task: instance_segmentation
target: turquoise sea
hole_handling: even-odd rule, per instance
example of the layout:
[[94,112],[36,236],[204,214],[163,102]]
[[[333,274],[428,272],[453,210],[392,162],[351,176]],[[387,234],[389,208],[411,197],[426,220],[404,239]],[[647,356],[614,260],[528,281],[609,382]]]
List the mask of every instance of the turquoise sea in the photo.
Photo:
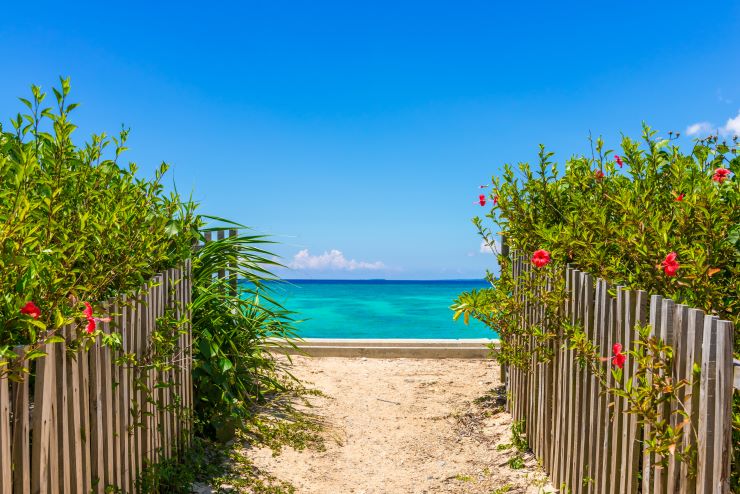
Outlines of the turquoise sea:
[[290,280],[276,286],[276,298],[284,303],[285,307],[297,313],[296,318],[305,320],[296,326],[298,334],[306,338],[442,338],[447,339],[470,338],[496,338],[495,333],[479,322],[471,320],[467,327],[460,318],[457,322],[452,320],[453,313],[449,308],[459,293],[472,289],[489,286],[485,280],[399,281],[389,280]]

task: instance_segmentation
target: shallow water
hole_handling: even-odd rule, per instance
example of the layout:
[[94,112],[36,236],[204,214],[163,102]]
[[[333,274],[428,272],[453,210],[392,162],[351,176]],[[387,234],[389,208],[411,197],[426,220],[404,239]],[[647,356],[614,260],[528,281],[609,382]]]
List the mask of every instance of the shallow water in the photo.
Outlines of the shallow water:
[[305,320],[296,326],[299,336],[310,338],[494,338],[496,334],[481,323],[471,320],[467,326],[461,320],[453,321],[453,312],[448,308],[462,291],[489,286],[485,280],[399,281],[375,280],[350,281],[344,280],[293,280],[272,287],[277,289],[275,296],[287,308],[297,313],[296,318]]

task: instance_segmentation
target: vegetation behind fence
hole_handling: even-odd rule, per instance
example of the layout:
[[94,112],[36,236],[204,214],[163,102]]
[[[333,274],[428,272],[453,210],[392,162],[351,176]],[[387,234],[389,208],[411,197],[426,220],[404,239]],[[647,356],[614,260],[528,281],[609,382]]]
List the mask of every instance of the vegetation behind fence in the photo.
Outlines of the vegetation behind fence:
[[[565,319],[582,328],[599,355],[603,367],[612,366],[610,350],[619,343],[626,353],[642,339],[636,328],[649,323],[651,337],[657,337],[672,348],[671,367],[655,371],[677,387],[683,379],[688,383],[674,394],[664,389],[667,400],[640,415],[626,399],[606,391],[598,377],[605,379],[607,388],[624,386],[638,374],[638,360],[630,356],[625,361],[619,383],[611,372],[596,376],[588,365],[580,365],[578,352],[559,338],[548,339],[550,359],[538,359],[535,340],[525,328],[542,325],[545,312],[542,300],[521,287],[522,280],[534,278],[536,269],[528,259],[513,255],[512,272],[516,284],[513,296],[524,305],[519,322],[523,329],[518,341],[509,343],[531,349],[529,367],[508,367],[507,389],[511,397],[509,406],[515,420],[525,422],[530,445],[558,487],[564,486],[572,493],[729,493],[733,382],[732,323],[657,295],[648,296],[647,292],[611,286],[605,281],[569,267],[565,272],[566,286]],[[650,431],[650,421],[642,421],[652,411],[657,421],[665,421],[674,430],[682,429],[681,442],[674,447],[689,454],[660,456],[650,452],[649,446],[656,431]]]
[[[674,356],[684,358],[687,350],[673,348],[686,342],[678,336],[678,318],[700,317],[679,303],[740,326],[740,183],[740,141],[713,134],[695,141],[692,146],[679,145],[675,131],[663,135],[644,124],[641,140],[623,136],[618,149],[612,149],[600,138],[590,139],[585,152],[556,163],[554,154],[541,145],[537,163],[518,162],[516,166],[508,165],[488,183],[479,186],[489,192],[478,197],[486,218],[473,218],[475,227],[494,252],[498,252],[497,234],[504,235],[510,246],[537,268],[522,279],[512,277],[512,258],[503,253],[497,256],[502,270],[498,278],[489,273],[490,288],[462,293],[452,308],[457,315],[478,319],[502,336],[499,360],[513,369],[554,365],[559,370],[583,365],[599,379],[600,388],[617,396],[617,407],[625,400],[651,428],[642,446],[663,458],[673,456],[693,462],[680,447],[679,437],[686,432],[681,409],[668,404],[682,399],[690,384],[671,381],[662,372]],[[666,341],[650,335],[649,328],[661,335],[663,318],[653,321],[656,325],[622,326],[639,335],[635,348],[617,340],[623,348],[598,346],[570,313],[564,313],[570,299],[564,282],[567,265],[590,274],[593,279],[606,280],[611,300],[599,316],[605,318],[600,327],[605,331],[611,320],[626,313],[611,304],[624,303],[615,287],[622,286],[630,305],[641,290],[668,298],[666,312],[674,315],[666,320]],[[735,448],[730,487],[740,493],[740,448]],[[567,363],[554,350],[565,344],[578,362]],[[629,363],[638,359],[638,375],[629,382]],[[740,393],[734,394],[732,413],[740,418]],[[740,444],[740,419],[733,422],[734,444]],[[590,476],[576,480],[601,493]],[[665,408],[678,423],[676,429],[661,415]],[[734,357],[740,357],[740,338],[734,335]],[[608,351],[625,370],[604,361]],[[540,310],[540,319],[533,322],[531,310]],[[651,322],[648,308],[639,320]],[[659,304],[652,297],[640,303]],[[617,378],[621,378],[621,386],[609,385]],[[588,318],[597,317],[593,306]],[[583,433],[589,442],[597,439]],[[660,401],[661,414],[655,413]]]
[[[186,312],[191,299],[190,262],[186,261],[183,267],[169,269],[154,277],[134,296],[110,301],[107,306],[113,320],[101,323],[104,337],[116,332],[121,336],[120,346],[95,343],[89,349],[65,350],[66,343],[46,343],[43,348],[48,355],[28,363],[31,378],[13,382],[0,377],[0,494],[56,493],[61,492],[105,492],[105,486],[113,486],[126,493],[140,492],[135,481],[147,466],[176,455],[189,442],[193,400],[190,351],[192,337]],[[161,335],[163,321],[173,321],[171,340]],[[58,334],[71,341],[77,328],[65,327]],[[166,349],[166,361],[159,361],[157,345],[174,345]]]

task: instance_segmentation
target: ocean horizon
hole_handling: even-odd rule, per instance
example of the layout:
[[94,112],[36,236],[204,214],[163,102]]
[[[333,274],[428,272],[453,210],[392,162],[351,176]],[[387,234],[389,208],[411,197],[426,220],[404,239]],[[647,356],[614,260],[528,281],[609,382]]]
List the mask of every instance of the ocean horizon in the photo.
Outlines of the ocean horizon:
[[486,283],[486,279],[470,278],[463,278],[457,279],[453,278],[449,279],[397,279],[377,278],[357,279],[325,278],[286,278],[281,281],[288,282],[323,282],[354,283],[377,282],[383,282],[392,283],[396,282],[401,283],[431,283],[462,282],[479,283],[481,282]]
[[468,290],[491,286],[483,279],[404,280],[382,279],[288,279],[272,283],[275,298],[290,310],[296,312],[295,317],[300,321],[296,326],[297,334],[304,338],[383,338],[436,339],[497,338],[496,333],[477,321],[471,320],[469,325],[453,320],[453,312],[448,308],[459,294]]

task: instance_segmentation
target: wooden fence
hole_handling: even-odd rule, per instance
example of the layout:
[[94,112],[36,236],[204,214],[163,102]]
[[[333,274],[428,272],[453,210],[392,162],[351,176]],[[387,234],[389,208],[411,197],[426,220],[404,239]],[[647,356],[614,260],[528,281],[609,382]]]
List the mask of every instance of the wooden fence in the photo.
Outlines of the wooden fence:
[[[550,363],[536,363],[533,357],[530,371],[508,368],[507,389],[511,396],[510,407],[514,420],[525,420],[529,444],[558,488],[567,487],[560,492],[607,494],[657,493],[710,494],[730,492],[728,481],[731,453],[731,412],[733,389],[733,324],[657,295],[649,296],[646,292],[609,286],[607,282],[569,267],[566,273],[567,301],[563,310],[572,323],[580,325],[606,361],[612,356],[612,345],[618,341],[628,350],[637,337],[635,325],[649,323],[653,333],[674,348],[674,365],[670,371],[675,382],[685,378],[692,384],[680,391],[693,434],[686,425],[679,448],[694,447],[696,452],[696,472],[693,476],[690,467],[671,455],[665,468],[656,465],[657,458],[645,451],[643,439],[650,433],[640,425],[636,414],[626,413],[625,399],[606,395],[591,372],[578,364],[574,353],[553,342],[551,348],[555,355]],[[515,290],[514,296],[519,297],[525,308],[519,324],[534,325],[545,313],[538,299],[528,299],[521,290]],[[532,277],[534,269],[530,260],[513,255],[513,276]],[[665,403],[658,406],[658,413],[677,427],[677,414],[669,415],[669,409],[679,408],[678,403]],[[624,366],[623,383],[635,375],[637,363],[629,357]],[[694,378],[694,364],[701,369],[700,377]],[[534,345],[531,339],[520,339],[519,344]],[[612,386],[612,375],[608,373],[608,384]]]
[[[30,362],[31,377],[17,383],[0,377],[0,494],[59,493],[103,493],[106,486],[114,486],[124,493],[137,493],[135,482],[144,467],[175,455],[188,443],[191,426],[192,392],[190,348],[192,341],[188,324],[177,340],[177,348],[169,361],[172,365],[170,370],[157,370],[151,367],[120,365],[114,362],[120,353],[96,342],[89,351],[67,352],[61,343],[46,345],[47,356]],[[151,354],[151,337],[157,319],[170,309],[176,317],[185,315],[191,296],[189,260],[181,269],[170,269],[156,276],[134,297],[111,301],[106,306],[113,319],[110,323],[99,323],[106,334],[115,331],[121,333],[124,352],[137,355],[137,360],[146,361]],[[60,334],[69,337],[74,328],[65,327]]]

